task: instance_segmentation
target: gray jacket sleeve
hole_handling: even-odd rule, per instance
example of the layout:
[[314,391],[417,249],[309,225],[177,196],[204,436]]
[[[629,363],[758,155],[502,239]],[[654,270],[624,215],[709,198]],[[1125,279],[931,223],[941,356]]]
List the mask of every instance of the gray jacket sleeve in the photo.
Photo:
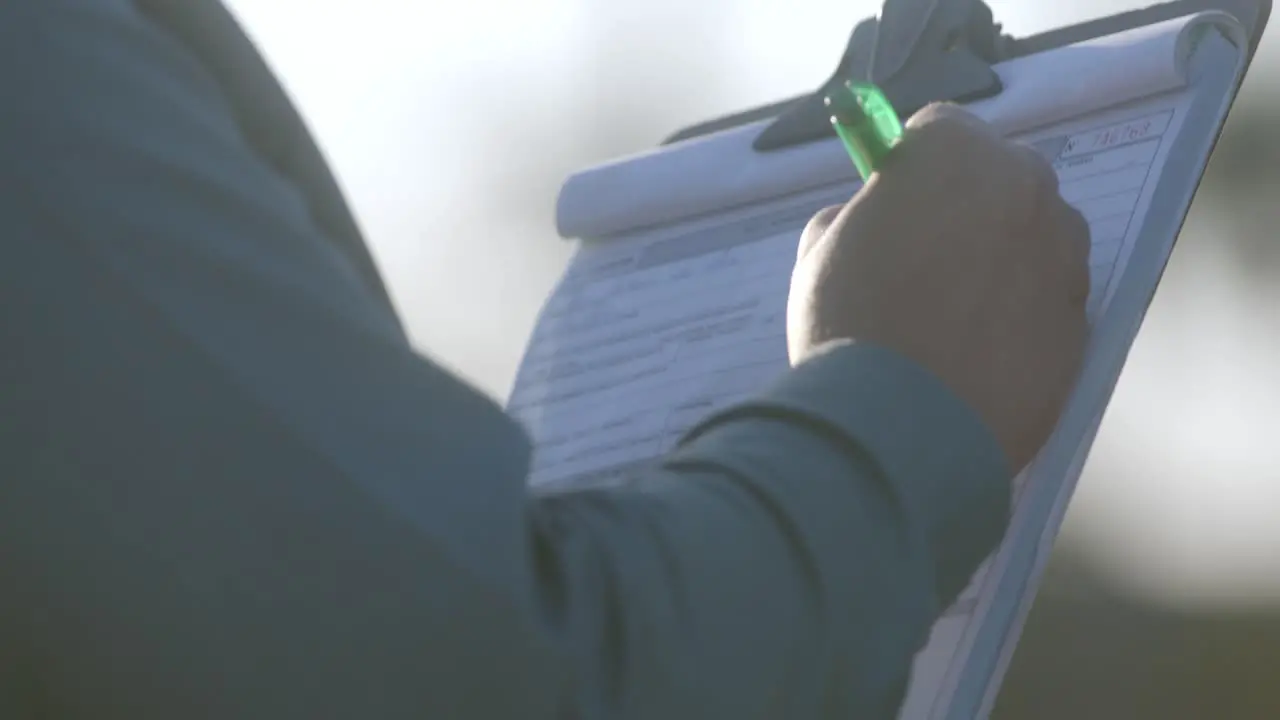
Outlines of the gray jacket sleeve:
[[177,41],[121,0],[17,0],[0,5],[0,315],[0,678],[0,708],[6,718],[611,718],[712,719],[890,717],[928,625],[1004,530],[1009,475],[987,430],[934,379],[902,358],[869,346],[833,346],[753,400],[709,419],[657,468],[621,487],[538,493],[525,488],[529,442],[500,409],[412,351],[386,306],[317,225],[306,199],[247,143],[219,85]]
[[585,717],[718,718],[891,718],[901,700],[912,656],[922,646],[939,611],[951,602],[1005,529],[1010,479],[998,448],[970,412],[931,376],[888,350],[850,344],[835,346],[791,372],[769,391],[704,423],[654,472],[622,487],[542,497],[535,522],[546,530],[537,541],[551,543],[568,605],[585,631],[564,635],[575,676],[590,679],[573,689]]

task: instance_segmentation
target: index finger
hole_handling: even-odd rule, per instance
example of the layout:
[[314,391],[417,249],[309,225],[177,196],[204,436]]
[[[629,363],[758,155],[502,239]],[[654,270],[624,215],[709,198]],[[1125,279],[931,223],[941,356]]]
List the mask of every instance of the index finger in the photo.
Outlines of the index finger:
[[910,129],[919,129],[937,122],[954,122],[988,135],[997,135],[995,129],[987,122],[968,110],[954,103],[933,103],[926,106],[915,113],[904,123],[904,127]]

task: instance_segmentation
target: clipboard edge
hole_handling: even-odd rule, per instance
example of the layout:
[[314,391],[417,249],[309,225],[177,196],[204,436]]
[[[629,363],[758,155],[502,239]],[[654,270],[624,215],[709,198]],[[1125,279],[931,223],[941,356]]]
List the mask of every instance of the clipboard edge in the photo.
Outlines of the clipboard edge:
[[[1173,0],[1173,1],[1127,11],[1049,30],[1012,41],[1007,59],[1027,56],[1085,40],[1112,34],[1203,11],[1223,11],[1233,16],[1246,30],[1248,42],[1244,71],[1248,70],[1269,20],[1273,0]],[[665,146],[764,120],[777,117],[793,106],[811,99],[808,93],[707,120],[678,130],[661,141],[658,146]]]

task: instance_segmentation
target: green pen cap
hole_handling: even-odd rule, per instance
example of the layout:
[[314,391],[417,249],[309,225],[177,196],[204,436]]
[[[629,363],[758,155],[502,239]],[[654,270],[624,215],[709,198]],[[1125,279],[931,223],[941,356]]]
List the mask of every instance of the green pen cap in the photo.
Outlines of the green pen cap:
[[888,153],[902,138],[903,126],[896,112],[882,91],[873,85],[848,81],[837,91],[825,97],[824,103],[831,113],[830,120],[863,180],[868,180]]

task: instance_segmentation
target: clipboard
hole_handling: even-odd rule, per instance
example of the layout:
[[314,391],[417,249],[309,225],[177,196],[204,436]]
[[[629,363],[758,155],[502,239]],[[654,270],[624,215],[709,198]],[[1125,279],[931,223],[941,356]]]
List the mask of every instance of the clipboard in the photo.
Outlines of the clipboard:
[[[670,135],[660,144],[668,145],[772,118],[753,144],[755,152],[769,153],[834,137],[823,98],[849,78],[862,78],[880,85],[904,119],[929,102],[942,101],[965,103],[998,95],[1002,89],[990,65],[1204,11],[1221,11],[1232,15],[1246,30],[1245,68],[1237,80],[1235,92],[1246,75],[1270,16],[1272,0],[1176,0],[1051,30],[1023,38],[1013,38],[1002,33],[989,8],[980,0],[886,0],[880,18],[867,18],[855,26],[836,70],[816,91],[692,125]],[[951,709],[929,716],[957,720],[987,716],[994,705],[1002,678],[1012,658],[1015,642],[1003,652],[991,649],[992,666],[974,669],[967,680],[960,677]],[[884,29],[891,31],[889,47],[906,47],[909,59],[894,59],[895,67],[910,66],[909,71],[897,75],[877,69],[876,50],[885,46]],[[1020,634],[1035,595],[1030,592],[1020,608],[1012,609],[1012,633]],[[1180,235],[1186,208],[1171,220],[1173,237]],[[1046,517],[1057,515],[1051,522],[1060,522],[1066,503],[1057,508],[1042,508]],[[1148,283],[1153,291],[1163,275],[1167,257]],[[1225,123],[1215,130],[1209,150],[1211,154]],[[1191,194],[1198,188],[1203,172],[1196,172]],[[1141,304],[1143,314],[1151,295],[1132,301]],[[982,676],[996,679],[980,688]],[[959,69],[943,67],[950,61],[959,65]],[[928,70],[950,70],[945,73],[928,74]],[[1033,578],[1042,573],[1042,566],[1034,571]],[[904,35],[915,41],[903,42]]]
[[[834,136],[822,99],[848,78],[864,78],[880,84],[904,119],[930,101],[969,102],[1000,94],[1002,88],[990,65],[1042,52],[1208,10],[1228,13],[1241,23],[1248,35],[1244,72],[1240,73],[1234,92],[1246,74],[1271,13],[1271,0],[1177,0],[1092,20],[1022,38],[1005,36],[981,0],[887,0],[880,18],[866,18],[855,27],[836,70],[815,92],[706,121],[677,131],[661,143],[667,145],[773,118],[753,143],[755,152],[773,152]],[[1004,653],[992,650],[994,665],[970,673],[969,688],[959,687],[946,720],[989,715],[1013,652],[1011,647]],[[909,47],[908,58],[891,60],[899,74],[877,68],[877,48],[886,46],[885,28],[891,29],[889,47]],[[1029,596],[1020,609],[1012,610],[1012,632],[1019,633],[1032,604]],[[997,677],[994,687],[978,688],[982,674]],[[1176,216],[1172,234],[1179,234],[1186,210]],[[1149,283],[1154,288],[1164,273],[1163,263]],[[1045,515],[1061,514],[1065,507],[1043,509]],[[1223,128],[1221,123],[1211,140],[1215,146]],[[1197,173],[1192,192],[1197,189],[1202,173]],[[1146,307],[1150,299],[1133,299]],[[902,42],[902,36],[914,37],[914,42]],[[930,75],[927,70],[948,70]]]
[[[885,11],[908,12],[919,28],[916,46],[923,52],[923,64],[936,66],[944,45],[954,48],[947,53],[954,56],[955,38],[963,38],[960,51],[968,66],[981,65],[989,71],[991,64],[1036,54],[1092,38],[1104,36],[1203,11],[1217,10],[1229,13],[1247,29],[1249,40],[1246,56],[1246,73],[1270,16],[1272,0],[1176,0],[1076,24],[1017,39],[1004,35],[988,7],[980,0],[912,0],[904,3],[886,0]],[[668,145],[774,117],[774,123],[756,140],[756,150],[769,152],[834,136],[822,98],[850,78],[872,79],[870,67],[877,39],[878,18],[867,18],[855,26],[841,59],[831,77],[812,93],[782,100],[698,123],[672,133],[660,143]],[[968,73],[956,84],[934,83],[904,89],[898,82],[882,88],[904,119],[931,101],[965,102],[999,93],[999,87],[988,78],[988,84],[975,83]]]
[[[1057,110],[1052,117],[1024,113],[1000,129],[1020,137],[1055,161],[1061,178],[1089,170],[1080,160],[1118,163],[1129,150],[1151,151],[1138,165],[1113,166],[1116,184],[1130,208],[1119,224],[1098,216],[1090,265],[1103,228],[1119,233],[1102,290],[1091,297],[1093,336],[1081,380],[1053,436],[1021,479],[1014,517],[1005,541],[973,584],[978,585],[945,668],[929,681],[942,688],[922,705],[908,698],[899,720],[971,720],[990,711],[1032,601],[1049,549],[1125,360],[1159,282],[1209,157],[1270,15],[1270,0],[1179,0],[1018,40],[1004,35],[981,0],[888,0],[881,15],[857,25],[837,71],[814,93],[702,123],[675,133],[656,150],[582,172],[564,184],[558,215],[562,235],[584,239],[580,251],[591,257],[572,266],[551,300],[560,327],[575,302],[595,313],[599,298],[575,288],[603,277],[603,292],[618,292],[618,276],[683,261],[695,252],[723,255],[740,246],[772,246],[770,258],[732,261],[742,267],[782,263],[789,269],[800,227],[818,208],[844,201],[857,188],[820,102],[832,84],[863,77],[881,85],[904,117],[931,101],[959,101],[995,114],[1019,114],[1029,96]],[[556,352],[570,357],[576,369],[615,360],[580,356],[593,340],[564,336],[538,323],[508,407],[535,429],[543,415],[563,417],[567,410],[538,404],[556,395]],[[1116,88],[1129,81],[1127,98],[1086,106],[1089,84],[1070,101],[1054,96],[1079,85],[1051,77],[1052,65],[1036,65],[1036,60],[1086,50],[1104,53],[1085,63],[1092,74],[1118,76]],[[1182,86],[1127,65],[1123,73],[1110,72],[1110,50],[1159,41]],[[534,484],[588,484],[630,473],[644,463],[545,472],[535,450]],[[736,359],[724,362],[724,394],[744,391],[762,378],[743,374]],[[652,287],[688,281],[690,273],[721,271],[691,260],[685,273],[647,279],[651,301],[663,295]],[[654,380],[645,391],[632,388],[638,412],[659,409]],[[712,290],[666,288],[666,292],[685,301],[684,313],[697,311],[696,294]],[[767,287],[755,295],[785,293],[786,276],[759,276]],[[596,427],[609,427],[614,418],[606,414],[592,419]],[[588,451],[560,449],[559,454],[577,459]],[[916,677],[931,640],[917,657]],[[654,201],[659,195],[671,199],[670,208]],[[1101,150],[1074,144],[1097,141]],[[703,192],[707,180],[721,185]],[[685,419],[663,421],[680,428]],[[620,213],[610,220],[605,205]]]

